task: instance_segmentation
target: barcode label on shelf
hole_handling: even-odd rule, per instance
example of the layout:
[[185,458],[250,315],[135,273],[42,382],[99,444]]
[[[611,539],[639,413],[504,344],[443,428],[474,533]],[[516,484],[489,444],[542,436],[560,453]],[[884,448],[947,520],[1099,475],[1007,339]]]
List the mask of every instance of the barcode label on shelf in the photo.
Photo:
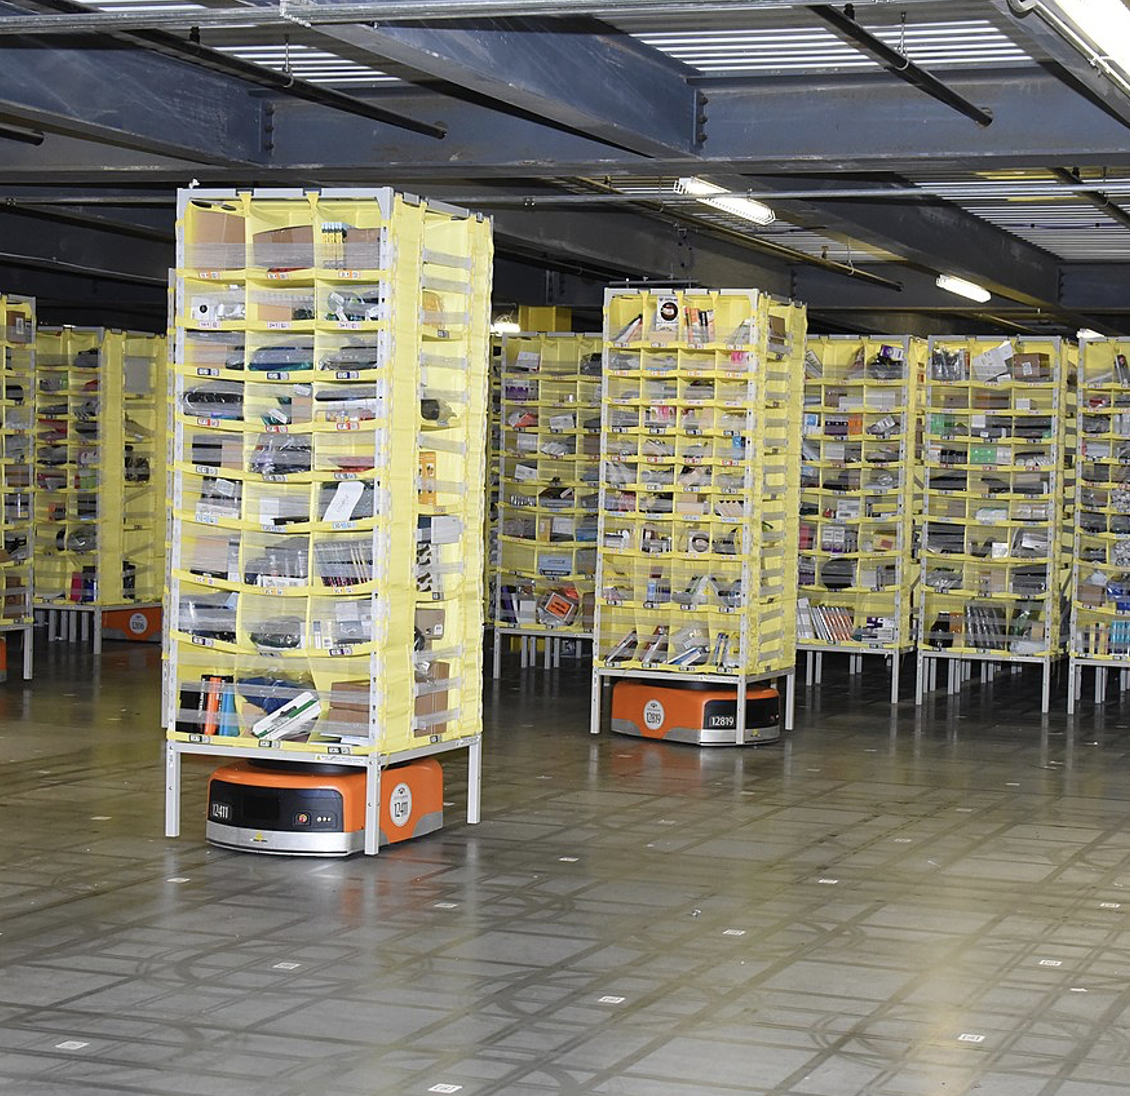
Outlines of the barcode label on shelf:
[[287,375],[282,372],[274,371],[270,371],[265,374],[267,380],[277,381],[280,380],[284,380]]
[[349,422],[340,422],[335,424],[338,431],[355,431],[360,429],[360,424],[354,420]]
[[267,276],[269,280],[289,280],[291,273],[290,271],[268,271]]
[[196,517],[196,521],[201,524],[212,525],[218,525],[218,517],[213,514],[198,514]]
[[268,321],[265,327],[269,330],[289,330],[291,326],[291,321]]
[[222,271],[197,271],[197,278],[204,280],[219,280],[222,276]]
[[336,325],[337,329],[342,330],[360,330],[362,326],[362,321],[338,321]]
[[191,638],[192,644],[209,648],[214,646],[214,641],[212,638],[203,636],[193,635]]
[[198,474],[208,476],[219,475],[219,468],[214,466],[194,465],[193,471]]
[[259,740],[258,744],[259,748],[270,749],[279,748],[281,744],[277,741],[265,740]]
[[345,380],[359,379],[359,371],[353,370],[340,370],[335,372],[336,379]]
[[347,530],[356,528],[357,522],[350,520],[345,521],[332,522],[332,528],[335,530]]
[[197,417],[196,424],[200,426],[211,427],[219,426],[220,420],[213,418],[201,417]]
[[328,654],[333,657],[350,657],[353,653],[353,647],[335,647],[328,649]]
[[286,482],[287,478],[287,474],[271,473],[262,475],[263,480],[267,482]]
[[220,371],[218,368],[208,367],[197,367],[196,371],[196,375],[201,376],[218,376]]
[[206,736],[200,733],[190,733],[188,736],[188,740],[193,743],[202,743],[206,741]]
[[355,480],[358,478],[356,473],[348,472],[334,472],[334,479],[337,481],[346,481]]

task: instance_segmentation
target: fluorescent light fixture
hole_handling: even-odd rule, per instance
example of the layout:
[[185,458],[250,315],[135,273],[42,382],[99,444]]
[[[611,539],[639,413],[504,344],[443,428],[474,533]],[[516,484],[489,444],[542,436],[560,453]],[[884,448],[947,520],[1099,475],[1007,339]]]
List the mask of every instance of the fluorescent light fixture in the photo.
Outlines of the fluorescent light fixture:
[[1089,340],[1100,339],[1103,337],[1100,332],[1087,328],[1083,328],[1078,330],[1076,334],[1077,339],[1081,341],[1085,339]]
[[760,225],[770,225],[775,219],[775,213],[769,207],[758,201],[742,197],[726,197],[718,198],[709,196],[728,193],[726,188],[697,177],[683,177],[678,179],[675,188],[677,193],[693,197],[706,204],[735,216]]
[[517,323],[511,320],[499,320],[491,324],[489,332],[493,335],[498,335],[517,334],[521,332],[521,326]]
[[1130,11],[1121,0],[1057,0],[1056,5],[1095,48],[1100,57],[1114,64],[1126,74],[1130,75]]
[[989,291],[975,283],[957,277],[944,274],[940,274],[936,280],[936,284],[939,288],[974,301],[978,303],[985,303],[989,301],[992,295]]

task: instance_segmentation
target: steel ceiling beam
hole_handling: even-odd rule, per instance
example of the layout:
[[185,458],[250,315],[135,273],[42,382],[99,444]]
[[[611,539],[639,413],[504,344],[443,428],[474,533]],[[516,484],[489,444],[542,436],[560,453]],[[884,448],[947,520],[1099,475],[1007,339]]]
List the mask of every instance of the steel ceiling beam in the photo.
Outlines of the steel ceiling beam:
[[[261,156],[261,105],[249,96],[247,86],[229,77],[199,72],[144,52],[123,47],[97,48],[93,44],[67,49],[50,48],[38,43],[9,40],[0,47],[0,121],[148,153],[155,153],[199,164],[250,165]],[[38,152],[28,151],[33,165]]]
[[505,21],[482,21],[463,27],[387,26],[317,27],[319,37],[381,62],[391,60],[435,80],[489,100],[498,110],[522,112],[538,120],[567,128],[621,148],[647,155],[692,154],[699,142],[699,94],[686,80],[692,71],[623,33],[604,33],[598,24],[558,24],[545,20],[512,19]]
[[1130,212],[1115,203],[1102,190],[1086,184],[1075,170],[1053,167],[1052,172],[1057,179],[1077,195],[1105,214],[1109,219],[1113,220],[1125,228],[1130,228]]
[[[383,2],[312,3],[307,0],[297,3],[181,11],[113,12],[76,12],[63,15],[20,16],[0,22],[0,34],[62,34],[134,30],[282,26],[325,26],[337,24],[409,22],[495,18],[572,17],[585,16],[609,20],[624,16],[733,13],[740,14],[819,6],[812,0],[594,0],[419,0],[390,0]],[[856,0],[859,6],[889,4],[889,0]],[[900,0],[904,4],[937,3],[933,0]]]
[[[406,129],[436,139],[442,138],[446,131],[442,126],[399,115],[373,103],[257,65],[234,56],[160,30],[120,30],[113,31],[113,38],[216,73],[235,76],[253,86],[376,122]],[[73,0],[19,0],[20,6],[72,15],[81,14],[89,10]],[[2,8],[12,11],[12,4],[1,4]]]
[[[972,279],[993,292],[1027,305],[1055,309],[1059,302],[1058,260],[1049,253],[1010,234],[948,202],[937,201],[913,206],[880,200],[844,201],[830,203],[791,201],[778,203],[801,222],[820,226],[823,231],[856,239],[898,254],[913,265],[935,274],[946,273]],[[751,185],[759,190],[792,189],[794,179],[769,176],[752,178]],[[835,189],[839,182],[834,178],[807,180],[815,188]]]
[[858,23],[854,18],[854,5],[848,4],[843,12],[829,4],[815,4],[810,9],[811,13],[826,25],[841,39],[878,63],[888,72],[982,126],[987,128],[992,122],[992,116]]
[[1057,17],[1052,6],[1030,0],[991,0],[993,7],[1005,17],[1019,38],[1050,58],[1050,67],[1063,82],[1102,107],[1106,112],[1126,126],[1130,126],[1130,99],[1125,88],[1108,75],[1109,65],[1093,50],[1088,52],[1065,21]]

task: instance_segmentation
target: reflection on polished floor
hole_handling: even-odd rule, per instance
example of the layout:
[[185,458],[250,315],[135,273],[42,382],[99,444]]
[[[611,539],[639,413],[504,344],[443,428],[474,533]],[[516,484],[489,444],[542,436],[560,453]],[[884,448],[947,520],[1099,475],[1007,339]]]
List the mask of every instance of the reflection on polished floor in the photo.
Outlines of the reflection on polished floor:
[[157,705],[160,651],[111,645],[100,662],[53,644],[28,691],[17,681],[0,687],[0,1092],[21,1096],[331,1096],[617,1094],[621,1096],[863,1096],[1116,1096],[1130,1089],[1130,749],[1130,707],[1115,700],[1098,716],[1088,701],[1073,724],[1057,709],[1041,720],[1035,676],[969,687],[956,707],[942,695],[917,716],[911,701],[892,712],[877,668],[860,681],[827,673],[821,696],[801,693],[797,728],[781,746],[705,751],[587,733],[587,674],[534,671],[489,690],[483,824],[471,830],[461,823],[463,761],[448,761],[449,829],[367,860],[283,860],[208,849],[202,842],[204,763],[186,765],[185,837],[165,841]]

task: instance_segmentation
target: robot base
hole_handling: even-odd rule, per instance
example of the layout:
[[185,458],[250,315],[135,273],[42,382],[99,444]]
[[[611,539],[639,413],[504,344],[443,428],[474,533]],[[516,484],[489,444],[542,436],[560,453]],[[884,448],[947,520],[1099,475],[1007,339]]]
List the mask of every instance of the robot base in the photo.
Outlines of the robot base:
[[[614,732],[659,740],[708,746],[734,746],[736,725],[736,690],[702,682],[661,683],[645,680],[626,679],[615,682],[612,697],[611,728]],[[760,684],[746,686],[746,725],[742,744],[753,745],[775,742],[780,739],[780,698],[777,689]]]
[[[365,772],[355,767],[258,760],[223,765],[209,778],[206,838],[212,844],[234,850],[283,855],[342,857],[363,851],[366,790]],[[383,845],[425,835],[443,827],[443,779],[441,765],[431,757],[382,770],[379,843]]]

